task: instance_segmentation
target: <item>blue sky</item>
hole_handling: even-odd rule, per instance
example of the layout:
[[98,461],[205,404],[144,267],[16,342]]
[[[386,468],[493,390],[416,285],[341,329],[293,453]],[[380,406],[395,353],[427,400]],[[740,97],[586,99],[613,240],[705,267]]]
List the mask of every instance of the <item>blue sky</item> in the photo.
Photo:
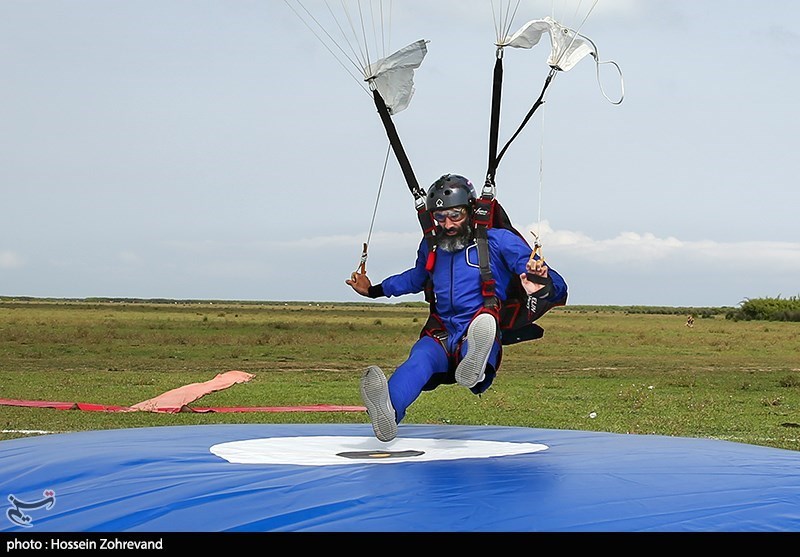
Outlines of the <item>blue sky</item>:
[[[292,301],[362,301],[344,282],[358,265],[363,241],[371,240],[367,271],[373,282],[412,266],[420,233],[411,196],[393,157],[377,198],[388,142],[370,97],[284,1],[138,0],[1,0],[0,5],[0,208],[0,296],[115,297]],[[800,296],[800,242],[798,164],[800,34],[792,25],[800,16],[800,4],[788,1],[599,0],[595,3],[521,1],[511,30],[548,15],[591,38],[601,60],[614,60],[623,71],[625,99],[617,106],[603,98],[591,57],[555,77],[541,108],[503,158],[497,175],[498,197],[519,229],[539,231],[546,260],[567,279],[572,304],[617,305],[735,306],[747,298]],[[390,52],[419,39],[428,39],[428,54],[415,75],[415,94],[409,107],[393,118],[420,183],[426,186],[444,172],[460,173],[481,184],[486,171],[491,78],[495,55],[492,1],[394,0],[392,11]],[[501,144],[507,140],[537,97],[548,71],[549,39],[529,51],[506,49]],[[619,92],[619,76],[601,65],[600,81],[610,97]],[[325,2],[306,0],[302,4],[323,19]],[[422,300],[421,294],[390,301]]]

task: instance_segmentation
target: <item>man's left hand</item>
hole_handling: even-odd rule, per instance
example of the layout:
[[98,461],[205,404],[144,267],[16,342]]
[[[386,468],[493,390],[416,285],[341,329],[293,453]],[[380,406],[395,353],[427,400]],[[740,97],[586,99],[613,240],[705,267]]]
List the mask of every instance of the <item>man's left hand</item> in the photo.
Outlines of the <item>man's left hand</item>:
[[548,278],[548,268],[542,259],[535,259],[531,258],[526,265],[526,273],[520,274],[520,279],[523,287],[528,295],[532,295],[546,286],[546,284],[534,282],[528,279],[528,275],[543,278],[544,279]]

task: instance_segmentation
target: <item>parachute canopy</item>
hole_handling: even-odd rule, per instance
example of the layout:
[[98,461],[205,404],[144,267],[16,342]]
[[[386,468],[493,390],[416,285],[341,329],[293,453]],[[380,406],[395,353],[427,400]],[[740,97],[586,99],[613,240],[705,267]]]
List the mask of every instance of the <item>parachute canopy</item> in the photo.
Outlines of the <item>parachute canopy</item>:
[[365,68],[365,80],[369,82],[371,87],[376,87],[391,114],[396,114],[405,109],[408,105],[414,93],[413,79],[415,70],[420,66],[427,52],[427,41],[419,40],[386,57],[378,60]]
[[414,72],[421,64],[427,52],[427,41],[422,39],[392,53],[391,40],[391,0],[340,0],[335,4],[325,0],[323,9],[318,4],[312,12],[301,0],[284,0],[287,5],[312,32],[353,78],[369,93],[377,91],[383,99],[390,114],[397,114],[408,106],[414,92]]
[[498,48],[507,46],[517,48],[529,49],[538,44],[543,34],[549,33],[551,41],[551,52],[547,62],[552,68],[563,71],[568,71],[587,55],[591,54],[596,57],[596,52],[590,41],[573,30],[563,26],[547,16],[542,19],[529,21],[517,32],[498,43]]

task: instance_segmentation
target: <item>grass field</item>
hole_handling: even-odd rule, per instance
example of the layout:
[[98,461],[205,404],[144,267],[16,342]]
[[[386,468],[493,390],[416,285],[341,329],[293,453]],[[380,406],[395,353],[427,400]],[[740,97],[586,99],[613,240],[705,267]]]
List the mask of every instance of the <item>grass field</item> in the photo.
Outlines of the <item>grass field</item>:
[[[129,406],[189,383],[203,382],[226,370],[242,370],[255,374],[254,380],[202,397],[193,406],[287,406],[321,404],[361,406],[357,384],[364,366],[376,363],[389,374],[406,356],[428,313],[421,304],[342,304],[57,300],[4,300],[0,301],[0,398]],[[497,425],[710,438],[800,451],[800,322],[732,321],[719,314],[695,319],[694,328],[686,327],[686,313],[633,313],[622,308],[568,307],[553,310],[538,322],[547,330],[543,339],[505,348],[501,370],[492,388],[480,398],[455,385],[424,393],[410,409],[404,423]],[[99,429],[223,423],[369,423],[365,412],[214,413],[113,413],[0,406],[0,440],[47,432],[56,433]]]

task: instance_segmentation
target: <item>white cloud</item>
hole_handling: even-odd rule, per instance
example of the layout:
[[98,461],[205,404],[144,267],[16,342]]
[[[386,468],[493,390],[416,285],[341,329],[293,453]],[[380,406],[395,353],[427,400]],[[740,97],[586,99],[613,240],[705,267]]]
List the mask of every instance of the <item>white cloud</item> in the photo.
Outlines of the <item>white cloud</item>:
[[5,250],[7,251],[0,251],[0,269],[10,269],[21,268],[24,264],[24,260],[16,253],[11,251]]
[[565,230],[553,231],[548,222],[543,221],[541,226],[531,225],[522,230],[538,230],[544,248],[551,252],[559,252],[596,263],[641,265],[661,261],[680,259],[688,263],[699,262],[720,264],[734,268],[743,268],[747,265],[767,265],[771,268],[800,271],[800,243],[771,241],[723,242],[708,240],[690,241],[669,237],[658,237],[651,233],[623,232],[612,238],[604,239],[594,239],[581,232]]

